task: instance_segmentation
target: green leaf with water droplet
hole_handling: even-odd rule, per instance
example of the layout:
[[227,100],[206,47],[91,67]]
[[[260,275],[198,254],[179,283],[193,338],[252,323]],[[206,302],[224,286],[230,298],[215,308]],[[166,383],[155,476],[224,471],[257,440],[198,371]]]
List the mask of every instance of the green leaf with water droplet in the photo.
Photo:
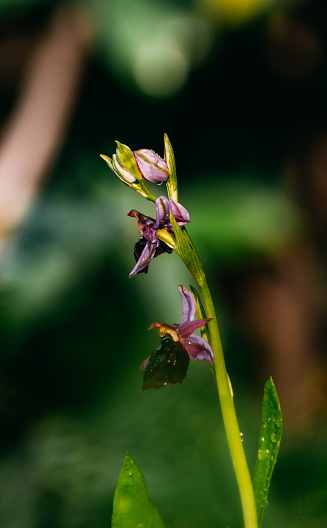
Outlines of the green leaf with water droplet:
[[116,491],[114,496],[112,521],[111,528],[164,528],[163,523],[156,509],[149,500],[145,480],[143,474],[130,455],[127,454],[120,474]]
[[264,511],[268,503],[267,500],[268,492],[272,475],[276,461],[279,449],[282,432],[282,417],[281,410],[277,393],[273,380],[269,378],[266,383],[264,389],[264,394],[262,408],[261,426],[257,457],[253,481],[253,486],[257,512],[258,524],[260,526],[262,522]]

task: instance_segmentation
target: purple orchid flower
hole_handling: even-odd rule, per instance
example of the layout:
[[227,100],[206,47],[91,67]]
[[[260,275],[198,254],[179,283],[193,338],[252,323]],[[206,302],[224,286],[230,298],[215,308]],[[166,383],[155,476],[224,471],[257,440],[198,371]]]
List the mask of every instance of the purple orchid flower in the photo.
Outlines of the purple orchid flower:
[[141,236],[140,240],[134,245],[134,253],[136,264],[129,276],[130,278],[141,272],[147,273],[149,264],[152,259],[166,252],[171,253],[172,249],[158,238],[158,229],[162,229],[172,233],[173,229],[170,220],[170,212],[173,214],[179,226],[182,227],[190,220],[189,214],[185,208],[180,204],[172,200],[169,200],[163,196],[159,196],[156,201],[156,220],[143,214],[136,210],[131,210],[128,214],[128,216],[137,218],[137,223]]
[[[179,291],[183,305],[183,314],[181,322],[170,325],[157,322],[152,323],[149,329],[158,328],[159,330],[159,335],[161,338],[167,335],[167,334],[171,336],[174,342],[179,342],[186,351],[189,357],[197,361],[203,360],[213,364],[213,353],[210,345],[205,339],[197,335],[193,335],[194,331],[199,328],[204,326],[211,318],[195,320],[196,310],[195,300],[191,292],[182,285],[179,285]],[[141,366],[141,370],[145,370],[149,361],[148,357]]]

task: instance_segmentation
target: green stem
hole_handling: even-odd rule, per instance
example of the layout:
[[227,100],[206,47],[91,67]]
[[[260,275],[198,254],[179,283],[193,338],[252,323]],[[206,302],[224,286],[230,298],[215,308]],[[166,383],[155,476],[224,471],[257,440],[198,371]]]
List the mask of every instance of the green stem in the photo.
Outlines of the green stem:
[[237,419],[230,383],[226,369],[222,346],[216,314],[211,295],[205,276],[202,281],[198,285],[206,315],[206,317],[212,317],[212,319],[208,324],[211,344],[214,354],[214,359],[215,373],[221,409],[229,448],[239,489],[243,511],[244,523],[245,528],[257,528],[257,517],[252,484],[250,475],[244,451]]
[[177,245],[176,250],[179,255],[188,268],[198,285],[206,317],[213,319],[208,323],[209,339],[214,355],[214,363],[216,380],[221,408],[227,439],[240,494],[245,528],[258,528],[257,516],[252,483],[244,451],[235,409],[231,385],[226,369],[220,333],[215,310],[212,298],[200,260],[186,229],[181,230],[175,221],[171,218],[173,224]]

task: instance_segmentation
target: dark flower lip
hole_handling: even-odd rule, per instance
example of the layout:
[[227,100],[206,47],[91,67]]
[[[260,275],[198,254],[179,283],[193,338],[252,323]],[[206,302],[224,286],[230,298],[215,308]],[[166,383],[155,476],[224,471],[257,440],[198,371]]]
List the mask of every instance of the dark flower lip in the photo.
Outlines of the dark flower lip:
[[189,364],[190,359],[188,353],[179,341],[175,342],[169,334],[161,338],[161,345],[154,351],[150,355],[144,370],[143,384],[141,390],[144,391],[151,388],[154,389],[159,389],[168,385],[176,385],[181,383],[185,378]]

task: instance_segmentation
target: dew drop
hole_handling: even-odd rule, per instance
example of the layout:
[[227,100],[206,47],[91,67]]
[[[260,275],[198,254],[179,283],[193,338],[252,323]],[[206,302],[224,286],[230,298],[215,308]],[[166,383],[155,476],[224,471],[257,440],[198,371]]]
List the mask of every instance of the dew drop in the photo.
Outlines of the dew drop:
[[276,443],[277,441],[277,435],[274,433],[272,433],[270,438],[271,440],[271,442]]
[[262,461],[266,459],[269,454],[269,450],[268,449],[264,450],[259,449],[258,451],[258,455],[257,456],[259,461]]
[[244,439],[244,434],[241,432],[240,433],[240,437],[242,443]]

